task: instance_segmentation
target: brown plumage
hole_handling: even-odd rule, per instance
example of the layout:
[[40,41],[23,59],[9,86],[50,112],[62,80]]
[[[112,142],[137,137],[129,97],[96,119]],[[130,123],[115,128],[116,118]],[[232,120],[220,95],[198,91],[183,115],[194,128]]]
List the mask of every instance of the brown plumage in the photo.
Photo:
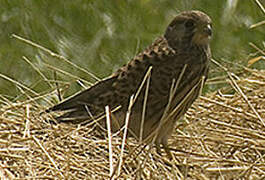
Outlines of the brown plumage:
[[[143,138],[145,139],[149,137],[157,131],[157,135],[155,140],[156,146],[162,144],[168,153],[167,140],[174,128],[175,122],[182,117],[197,97],[207,77],[208,69],[208,64],[211,57],[209,42],[212,34],[211,29],[211,20],[205,13],[198,11],[187,11],[178,14],[168,26],[164,35],[155,40],[154,43],[109,77],[97,83],[88,89],[61,103],[47,110],[47,112],[54,111],[65,111],[65,114],[57,118],[58,122],[63,122],[80,123],[90,121],[104,114],[105,110],[105,106],[109,105],[112,110],[120,105],[119,109],[111,114],[112,123],[111,130],[116,131],[123,126],[131,95],[136,93],[148,69],[152,66],[150,82],[147,99],[143,130]],[[131,114],[129,124],[129,134],[139,138],[146,84],[146,82],[131,110]],[[158,130],[158,127],[164,113],[166,115]],[[175,87],[175,93],[172,93],[171,87]],[[102,125],[105,126],[105,119],[102,119]],[[169,106],[170,91],[172,97]],[[168,110],[166,114],[165,110],[168,105]]]

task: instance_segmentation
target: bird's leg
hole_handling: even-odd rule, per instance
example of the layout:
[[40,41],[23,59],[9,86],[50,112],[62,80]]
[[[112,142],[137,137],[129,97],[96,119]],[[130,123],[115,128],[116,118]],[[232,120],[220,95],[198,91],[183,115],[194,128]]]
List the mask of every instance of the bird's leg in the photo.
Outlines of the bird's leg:
[[156,150],[159,155],[163,155],[162,154],[160,146],[160,142],[155,142],[155,144]]
[[162,141],[162,145],[169,159],[172,160],[173,158],[172,154],[169,147],[168,146],[167,139],[163,139]]
[[162,153],[160,145],[162,144],[162,146],[166,153],[169,159],[172,160],[173,158],[172,154],[171,153],[170,148],[168,146],[167,142],[167,138],[165,138],[161,141],[156,141],[155,144],[156,149],[158,154],[161,155],[162,155]]

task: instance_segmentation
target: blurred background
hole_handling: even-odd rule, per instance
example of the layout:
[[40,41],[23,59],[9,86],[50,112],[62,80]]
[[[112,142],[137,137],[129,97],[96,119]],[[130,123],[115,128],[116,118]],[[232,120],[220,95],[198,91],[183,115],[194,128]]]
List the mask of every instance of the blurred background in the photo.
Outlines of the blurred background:
[[[257,56],[257,50],[250,45],[251,42],[261,49],[264,49],[265,25],[250,28],[251,25],[264,21],[265,15],[254,0],[224,0],[220,1],[206,0],[109,0],[81,0],[69,1],[59,0],[55,1],[39,0],[26,0],[22,1],[16,0],[0,0],[0,95],[11,100],[17,100],[24,97],[22,92],[33,93],[11,81],[15,81],[24,85],[37,93],[46,93],[56,88],[54,80],[58,81],[58,87],[66,87],[64,97],[68,96],[97,81],[92,76],[58,58],[54,57],[40,49],[23,42],[11,36],[15,34],[32,41],[66,58],[75,64],[94,74],[101,79],[109,75],[153,42],[155,38],[163,34],[167,26],[177,13],[186,10],[197,9],[205,12],[213,19],[213,38],[211,44],[213,58],[222,63],[226,62],[226,67],[230,70],[235,71],[239,64],[246,65],[249,60]],[[210,77],[220,76],[218,67],[212,65]],[[265,61],[260,61],[251,66],[255,68],[264,69]],[[216,85],[208,85],[205,90],[209,91],[219,88],[221,84]],[[265,5],[265,0],[260,0],[261,4]],[[56,68],[60,69],[63,73],[59,72]]]

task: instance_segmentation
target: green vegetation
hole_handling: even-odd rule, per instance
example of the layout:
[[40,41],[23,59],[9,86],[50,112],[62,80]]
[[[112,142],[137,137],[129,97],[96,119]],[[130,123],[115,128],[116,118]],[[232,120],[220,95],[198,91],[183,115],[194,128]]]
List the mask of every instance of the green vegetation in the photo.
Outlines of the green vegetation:
[[[265,102],[265,71],[247,68],[243,69],[241,65],[246,66],[249,61],[263,59],[252,64],[252,68],[264,69],[265,25],[265,10],[257,5],[258,0],[152,0],[93,0],[81,1],[7,0],[0,0],[0,112],[1,116],[0,131],[0,178],[5,179],[110,179],[111,173],[115,179],[265,179],[265,158],[264,154],[265,120],[264,106]],[[174,160],[168,160],[162,148],[162,153],[158,153],[152,144],[142,144],[131,137],[122,142],[123,132],[110,134],[112,138],[107,138],[107,133],[92,122],[84,126],[61,123],[57,125],[49,122],[54,119],[52,113],[39,113],[58,102],[58,98],[55,92],[59,86],[66,97],[88,86],[97,80],[77,66],[95,74],[100,78],[106,77],[151,43],[156,37],[164,33],[165,28],[178,12],[192,9],[202,10],[212,17],[214,34],[211,46],[214,59],[234,73],[226,72],[212,63],[209,81],[205,91],[214,91],[198,98],[182,120],[178,121],[169,143]],[[71,65],[65,61],[67,59],[77,65]],[[265,8],[264,0],[259,0]],[[26,42],[21,37],[31,41]],[[260,22],[257,27],[252,26]],[[116,168],[120,164],[122,168]]]
[[[86,74],[62,61],[53,57],[37,48],[11,37],[12,33],[21,36],[45,47],[65,57],[79,66],[84,68],[102,78],[110,74],[148,45],[158,36],[163,34],[167,25],[178,12],[185,10],[196,9],[201,10],[210,15],[214,23],[214,34],[212,42],[212,51],[215,59],[238,63],[245,65],[250,58],[251,53],[257,51],[250,46],[249,41],[260,47],[264,39],[265,25],[250,29],[251,25],[264,20],[264,15],[255,1],[240,1],[236,0],[218,1],[208,0],[200,1],[184,0],[180,1],[164,0],[153,1],[149,0],[132,1],[128,0],[114,0],[66,1],[60,0],[56,1],[32,0],[25,1],[11,0],[1,0],[0,5],[1,37],[0,50],[0,73],[5,75],[17,81],[38,92],[52,89],[33,67],[22,58],[24,56],[50,80],[54,80],[54,71],[47,64],[92,82],[96,81]],[[22,90],[12,83],[1,77],[0,82],[0,94],[9,96],[9,99],[17,99]],[[82,88],[76,81],[77,79],[57,72],[57,79],[71,84],[66,96],[70,95]],[[255,64],[255,67],[264,68],[264,60]],[[211,72],[216,72],[215,66]],[[232,64],[228,68],[235,68]],[[90,85],[85,82],[85,86]]]

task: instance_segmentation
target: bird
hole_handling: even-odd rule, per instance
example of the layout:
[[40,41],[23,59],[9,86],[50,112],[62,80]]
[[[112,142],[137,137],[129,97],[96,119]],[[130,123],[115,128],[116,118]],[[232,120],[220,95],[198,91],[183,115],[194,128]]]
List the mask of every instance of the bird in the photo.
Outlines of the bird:
[[47,114],[54,111],[60,111],[64,113],[54,118],[59,123],[66,123],[81,124],[85,122],[92,122],[101,118],[98,122],[102,127],[106,128],[106,121],[104,117],[106,105],[111,110],[110,117],[111,131],[116,132],[125,126],[126,115],[130,109],[128,125],[128,135],[148,143],[154,142],[160,153],[160,146],[162,146],[168,155],[170,153],[170,149],[168,145],[168,140],[173,132],[176,122],[183,117],[192,104],[200,94],[208,75],[209,68],[209,64],[211,57],[210,42],[212,35],[212,23],[211,19],[206,13],[196,10],[179,12],[169,24],[163,35],[157,38],[153,43],[108,77],[96,83],[87,89],[46,110]]

